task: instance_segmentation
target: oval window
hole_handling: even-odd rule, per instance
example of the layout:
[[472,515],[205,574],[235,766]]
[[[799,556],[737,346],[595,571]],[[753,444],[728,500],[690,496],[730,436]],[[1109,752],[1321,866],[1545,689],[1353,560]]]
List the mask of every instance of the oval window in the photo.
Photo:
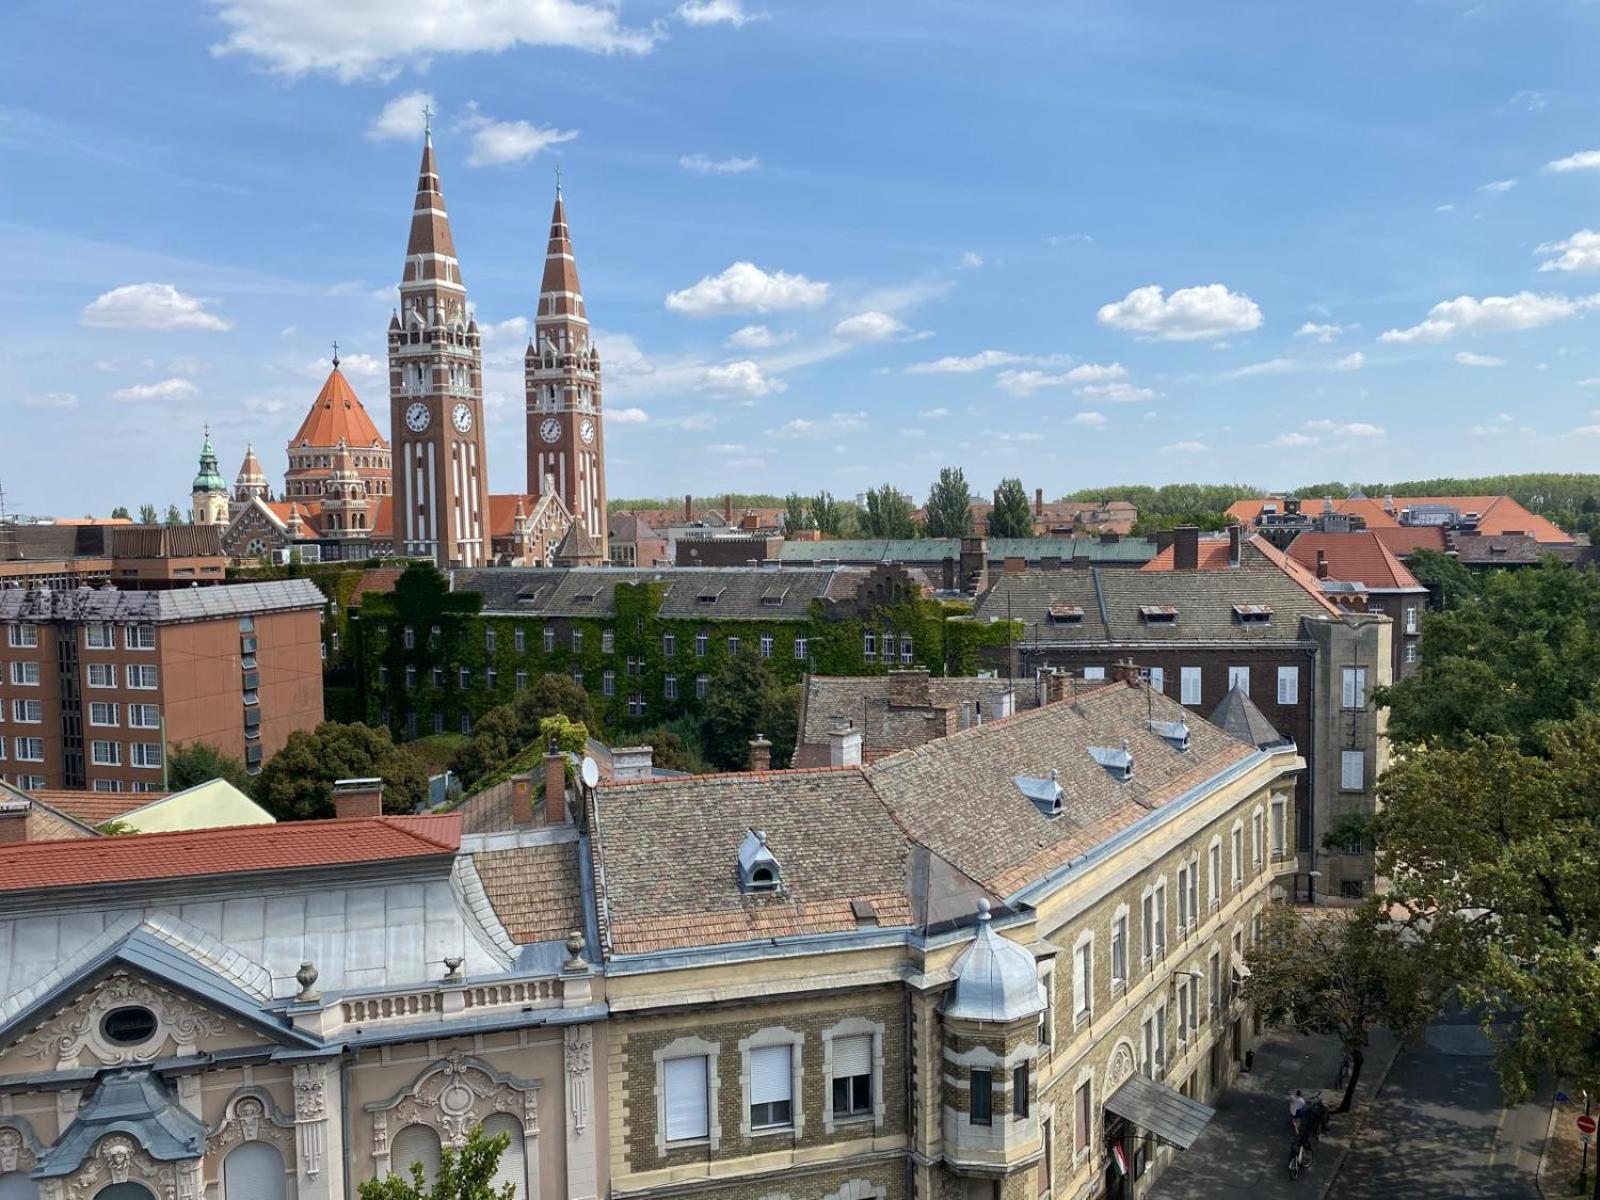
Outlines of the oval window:
[[120,1045],[137,1045],[145,1042],[155,1035],[158,1025],[157,1017],[150,1009],[140,1006],[129,1006],[112,1010],[102,1019],[101,1032],[107,1041]]

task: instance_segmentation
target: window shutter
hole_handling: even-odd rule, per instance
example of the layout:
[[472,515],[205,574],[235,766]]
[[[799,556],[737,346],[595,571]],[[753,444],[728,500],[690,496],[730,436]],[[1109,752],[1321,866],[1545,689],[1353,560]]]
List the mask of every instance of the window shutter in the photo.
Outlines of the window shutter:
[[669,1060],[664,1065],[666,1092],[666,1106],[667,1141],[708,1137],[707,1090],[707,1060],[704,1055],[689,1058]]
[[750,1050],[750,1103],[757,1104],[791,1100],[791,1045],[760,1047]]
[[224,1160],[224,1189],[227,1200],[283,1200],[286,1188],[285,1164],[281,1152],[269,1143],[258,1141],[246,1141],[230,1152]]
[[1105,667],[1085,667],[1083,671],[1083,678],[1088,681],[1104,680],[1106,676]]
[[872,1035],[856,1035],[834,1039],[832,1043],[832,1071],[835,1078],[869,1075],[872,1069]]
[[1157,692],[1162,692],[1164,689],[1164,669],[1159,667],[1152,667],[1149,672],[1149,684],[1152,689]]
[[410,1167],[412,1163],[422,1163],[425,1184],[430,1187],[437,1180],[440,1168],[440,1142],[437,1133],[427,1126],[415,1124],[404,1127],[394,1139],[391,1152],[392,1172],[406,1179],[410,1178]]
[[[525,1200],[527,1193],[527,1181],[524,1136],[522,1126],[514,1116],[506,1113],[494,1113],[483,1122],[484,1133],[490,1137],[504,1133],[509,1137],[509,1143],[500,1157],[491,1185],[495,1196],[499,1196],[507,1183],[514,1185],[513,1200]],[[236,1200],[230,1195],[227,1200]]]
[[1188,705],[1195,705],[1201,703],[1201,667],[1181,667],[1180,672],[1181,703]]
[[1279,667],[1277,677],[1277,700],[1279,704],[1286,705],[1298,703],[1298,667]]
[[1364,785],[1364,753],[1360,751],[1342,751],[1341,756],[1341,788],[1347,790],[1361,790]]

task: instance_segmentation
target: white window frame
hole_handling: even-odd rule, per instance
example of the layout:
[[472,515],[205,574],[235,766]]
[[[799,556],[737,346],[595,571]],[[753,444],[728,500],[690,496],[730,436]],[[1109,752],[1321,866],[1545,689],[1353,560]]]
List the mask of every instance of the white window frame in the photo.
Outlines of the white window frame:
[[[159,673],[156,667],[146,664],[127,664],[125,674],[125,685],[130,690],[141,690],[152,691],[159,690]],[[143,682],[146,672],[150,672],[150,677],[153,681],[147,684]]]
[[[128,728],[159,729],[161,724],[159,705],[130,703],[127,707],[128,723]],[[155,709],[154,718],[151,722],[143,720],[145,709]],[[142,719],[135,720],[136,716]]]
[[1230,873],[1231,889],[1237,891],[1242,888],[1244,877],[1244,829],[1242,821],[1236,820],[1231,831],[1230,846]]
[[1082,678],[1086,681],[1103,681],[1106,677],[1106,668],[1103,666],[1087,666],[1083,668]]
[[1228,689],[1232,690],[1235,686],[1241,687],[1247,695],[1250,690],[1250,666],[1228,666],[1227,671]]
[[[18,724],[43,724],[43,700],[19,698],[12,701],[12,719]],[[23,715],[35,710],[38,715]]]
[[156,641],[156,635],[155,626],[148,624],[140,624],[124,626],[124,644],[126,649],[136,651],[151,651],[155,649]]
[[849,1017],[823,1030],[821,1036],[823,1055],[823,1127],[826,1134],[833,1134],[837,1125],[849,1126],[868,1123],[867,1113],[841,1117],[834,1115],[832,1101],[834,1041],[840,1038],[867,1036],[871,1038],[872,1106],[870,1121],[873,1129],[881,1129],[885,1122],[886,1112],[884,1089],[884,1056],[885,1024],[858,1017]]
[[35,687],[40,686],[40,667],[37,662],[25,661],[13,661],[11,665],[11,682],[13,686]]
[[1094,1003],[1094,934],[1092,930],[1086,930],[1079,935],[1073,946],[1072,971],[1073,1001],[1073,1018],[1074,1028],[1080,1027],[1093,1019]]
[[44,749],[44,738],[35,736],[19,736],[13,738],[14,759],[20,762],[45,762]]
[[1263,865],[1265,856],[1266,829],[1264,808],[1259,805],[1252,812],[1251,840],[1252,864],[1254,870],[1259,871]]
[[1142,891],[1140,899],[1141,914],[1140,937],[1140,962],[1147,971],[1154,961],[1156,918],[1156,907],[1155,890],[1152,885]]
[[90,747],[91,753],[90,760],[91,764],[97,766],[121,766],[121,746],[117,741],[95,739],[91,740]]
[[1287,855],[1287,797],[1283,795],[1274,795],[1270,802],[1269,833],[1270,854],[1273,859],[1281,859]]
[[1209,911],[1215,911],[1220,907],[1222,892],[1222,840],[1220,834],[1213,837],[1208,847],[1207,859],[1208,879],[1208,896]]
[[38,635],[38,626],[30,622],[19,622],[8,625],[8,645],[13,648],[37,648],[39,644]]
[[[137,768],[161,770],[162,764],[161,747],[160,743],[130,743],[130,765]],[[154,761],[150,761],[152,750]]]
[[[719,1062],[721,1045],[691,1036],[676,1039],[655,1051],[657,1124],[656,1131],[656,1149],[659,1157],[665,1157],[671,1149],[706,1144],[713,1151],[719,1150],[721,1143],[721,1129],[719,1117],[720,1082]],[[706,1076],[707,1137],[667,1141],[666,1061],[698,1057],[704,1060]]]
[[1347,711],[1365,709],[1367,701],[1367,670],[1365,666],[1341,668],[1341,687],[1340,708]]
[[1404,610],[1405,621],[1404,632],[1409,635],[1415,635],[1420,631],[1419,606],[1415,604],[1407,604]]
[[1361,750],[1341,750],[1340,755],[1340,768],[1339,791],[1365,791],[1365,752]]
[[93,650],[106,650],[115,649],[115,627],[106,623],[91,623],[85,627],[85,648]]
[[1040,963],[1038,968],[1039,980],[1045,996],[1045,1006],[1039,1016],[1039,1042],[1042,1047],[1048,1049],[1055,1045],[1055,976],[1054,959]]
[[1197,666],[1193,667],[1180,667],[1180,703],[1189,706],[1196,706],[1202,703],[1202,668]]
[[1110,961],[1110,989],[1114,995],[1126,988],[1128,980],[1128,969],[1129,905],[1121,904],[1115,910],[1111,924]]
[[[798,1138],[803,1135],[805,1122],[803,1103],[803,1058],[804,1034],[780,1025],[763,1029],[739,1041],[741,1104],[741,1136],[747,1139],[768,1134],[783,1134]],[[752,1051],[781,1046],[789,1047],[790,1089],[790,1123],[755,1128],[752,1123]]]
[[1277,670],[1277,704],[1284,706],[1291,706],[1299,703],[1299,679],[1300,671],[1298,666],[1279,666]]
[[1149,667],[1147,671],[1147,682],[1151,689],[1158,693],[1164,693],[1165,672],[1163,667]]
[[1155,902],[1155,938],[1153,958],[1157,960],[1164,959],[1166,954],[1166,879],[1164,875],[1156,880],[1153,886],[1153,894]]

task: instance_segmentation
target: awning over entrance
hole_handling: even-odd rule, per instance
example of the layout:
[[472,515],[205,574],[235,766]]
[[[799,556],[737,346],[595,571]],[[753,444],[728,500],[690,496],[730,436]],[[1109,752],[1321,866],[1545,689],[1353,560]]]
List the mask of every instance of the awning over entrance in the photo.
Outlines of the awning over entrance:
[[1135,1073],[1124,1081],[1104,1103],[1106,1110],[1151,1133],[1161,1140],[1184,1150],[1189,1149],[1216,1112],[1213,1108],[1184,1096],[1174,1088]]

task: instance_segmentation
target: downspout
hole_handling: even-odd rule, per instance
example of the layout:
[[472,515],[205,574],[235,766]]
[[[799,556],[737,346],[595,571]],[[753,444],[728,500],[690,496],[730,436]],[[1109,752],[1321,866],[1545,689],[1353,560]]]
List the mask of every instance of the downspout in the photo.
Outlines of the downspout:
[[351,1186],[351,1119],[350,1064],[349,1051],[341,1051],[340,1066],[341,1119],[344,1149],[342,1171],[343,1200],[351,1200],[354,1195]]
[[[1307,782],[1307,812],[1305,826],[1308,832],[1308,851],[1311,855],[1307,878],[1310,903],[1315,904],[1315,878],[1308,873],[1316,869],[1317,849],[1315,820],[1316,796],[1319,785],[1319,774],[1323,766],[1315,750],[1319,728],[1317,723],[1318,695],[1316,685],[1308,689],[1309,700],[1308,722],[1312,744],[1312,757],[1308,759]],[[1311,662],[1310,678],[1319,684],[1323,682],[1318,670],[1318,656],[1321,644],[1312,639],[1309,646]]]

